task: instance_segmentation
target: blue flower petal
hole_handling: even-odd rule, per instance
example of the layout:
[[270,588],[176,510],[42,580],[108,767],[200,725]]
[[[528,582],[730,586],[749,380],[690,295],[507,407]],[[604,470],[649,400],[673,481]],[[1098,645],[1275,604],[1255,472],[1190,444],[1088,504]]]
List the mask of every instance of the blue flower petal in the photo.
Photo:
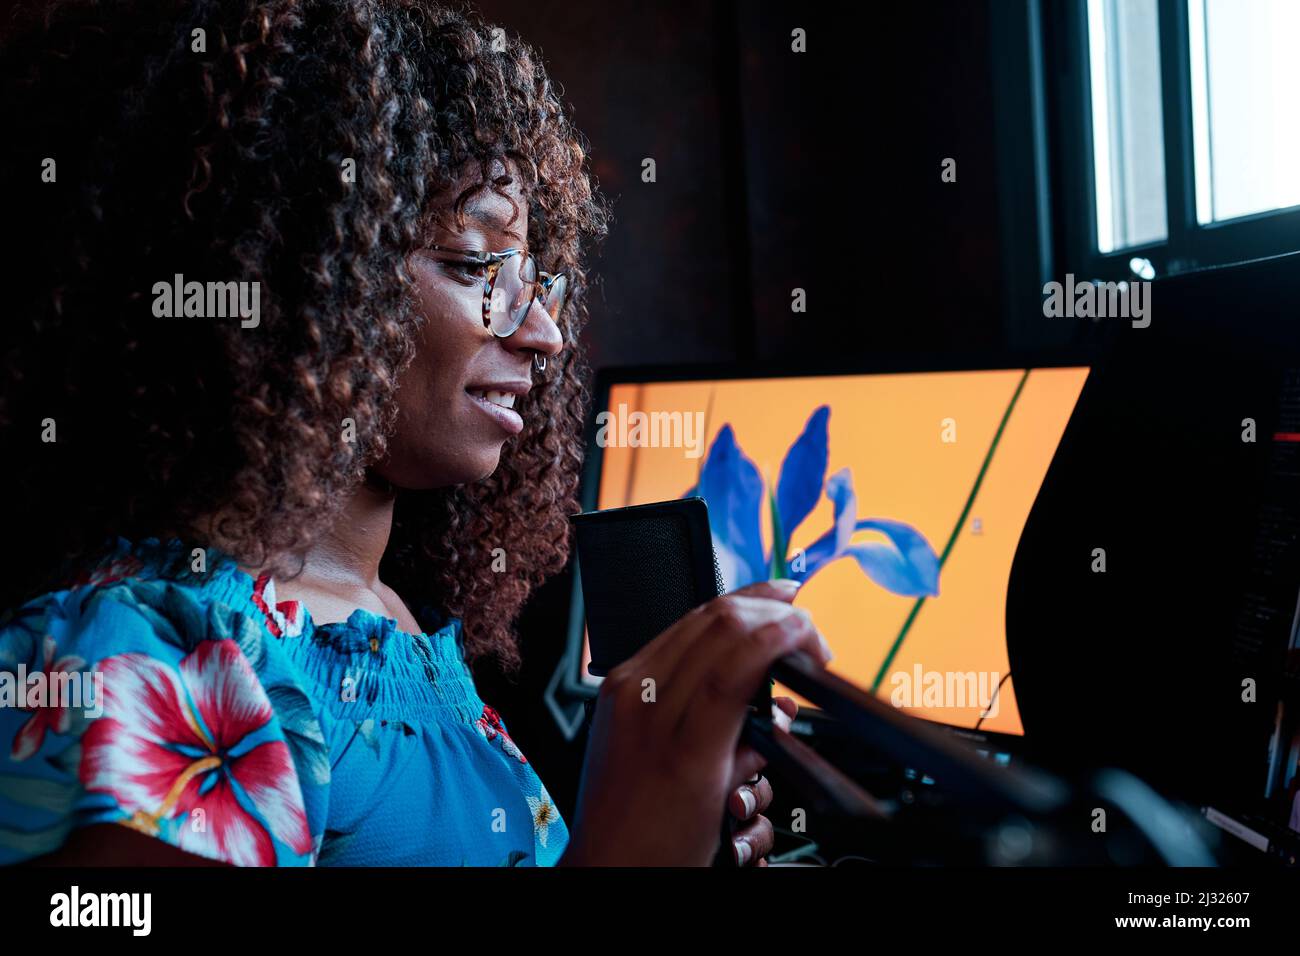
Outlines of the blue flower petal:
[[803,570],[797,570],[794,559],[790,561],[789,576],[801,582],[806,582],[810,577],[835,558],[834,547],[835,541],[834,528],[824,534],[811,545],[803,551]]
[[857,523],[857,529],[879,531],[889,539],[889,543],[871,543],[849,546],[846,550],[873,581],[894,593],[914,597],[939,595],[939,564],[937,556],[923,535],[914,528],[904,523],[885,519],[867,519]]
[[725,594],[756,582],[761,579],[754,576],[753,569],[732,550],[714,537],[714,549],[717,559],[718,570],[722,576]]
[[700,476],[698,491],[708,504],[710,526],[715,544],[724,546],[734,555],[737,566],[736,580],[757,581],[767,578],[761,535],[760,518],[763,495],[763,481],[757,468],[737,445],[732,427],[728,424],[723,427],[715,438]]
[[816,409],[809,418],[802,433],[791,446],[782,463],[777,490],[777,505],[782,527],[787,541],[801,522],[811,513],[820,498],[828,461],[828,432],[829,406],[823,405]]
[[857,505],[850,469],[845,468],[835,473],[826,483],[826,494],[832,500],[834,511],[834,522],[833,527],[806,549],[804,556],[805,570],[801,573],[792,571],[791,576],[801,581],[805,581],[827,564],[844,554],[856,529]]
[[844,468],[832,475],[826,484],[826,494],[832,500],[834,509],[834,526],[835,554],[841,554],[846,550],[853,535],[857,528],[857,504],[850,469]]

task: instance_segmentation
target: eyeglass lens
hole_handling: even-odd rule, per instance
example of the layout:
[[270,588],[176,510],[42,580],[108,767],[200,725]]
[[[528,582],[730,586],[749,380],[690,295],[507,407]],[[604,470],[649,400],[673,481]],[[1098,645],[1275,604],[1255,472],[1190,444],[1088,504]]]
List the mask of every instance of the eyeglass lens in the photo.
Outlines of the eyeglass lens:
[[567,289],[567,282],[563,276],[557,277],[546,290],[538,283],[538,270],[532,256],[514,255],[505,261],[497,274],[491,300],[490,327],[497,336],[511,335],[525,321],[533,299],[540,296],[542,306],[555,321],[558,317]]

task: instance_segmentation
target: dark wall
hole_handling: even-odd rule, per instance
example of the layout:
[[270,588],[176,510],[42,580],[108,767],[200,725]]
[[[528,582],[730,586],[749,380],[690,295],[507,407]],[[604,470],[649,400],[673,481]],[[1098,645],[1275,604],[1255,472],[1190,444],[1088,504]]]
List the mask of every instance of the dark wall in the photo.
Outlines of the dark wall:
[[[966,2],[813,9],[811,5],[719,2],[647,4],[625,0],[592,5],[488,0],[477,5],[483,14],[538,46],[590,142],[595,171],[614,204],[616,221],[599,263],[601,285],[593,300],[589,342],[594,364],[814,357],[832,350],[842,359],[885,351],[998,346],[1002,325],[987,4]],[[947,156],[958,160],[958,182],[941,183],[940,163]],[[808,52],[791,52],[791,30],[807,30]],[[656,158],[658,182],[641,182],[641,161]],[[791,312],[793,288],[807,290],[808,312]]]
[[[591,144],[592,163],[603,190],[613,199],[616,220],[597,267],[601,274],[593,298],[590,346],[594,363],[657,362],[730,358],[736,349],[733,327],[735,254],[727,212],[739,171],[724,153],[724,117],[732,107],[718,58],[719,39],[730,33],[719,7],[635,3],[583,4],[493,2],[479,5],[484,15],[537,45]],[[657,182],[642,183],[642,160],[655,159]]]

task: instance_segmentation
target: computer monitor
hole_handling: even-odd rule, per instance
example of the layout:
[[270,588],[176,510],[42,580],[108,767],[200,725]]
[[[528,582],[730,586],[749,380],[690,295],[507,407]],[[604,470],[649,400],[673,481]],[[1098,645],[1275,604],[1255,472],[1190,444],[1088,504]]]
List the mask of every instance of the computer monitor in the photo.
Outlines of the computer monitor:
[[[597,381],[583,508],[606,509],[698,494],[706,499],[719,563],[729,590],[759,578],[789,575],[805,582],[795,602],[810,612],[835,653],[831,669],[913,714],[955,727],[1013,736],[1023,734],[1008,657],[1005,612],[1008,578],[1022,529],[1089,373],[1086,365],[796,375],[680,369],[639,369],[604,372]],[[580,587],[574,583],[569,689],[592,693],[600,681],[588,673]]]

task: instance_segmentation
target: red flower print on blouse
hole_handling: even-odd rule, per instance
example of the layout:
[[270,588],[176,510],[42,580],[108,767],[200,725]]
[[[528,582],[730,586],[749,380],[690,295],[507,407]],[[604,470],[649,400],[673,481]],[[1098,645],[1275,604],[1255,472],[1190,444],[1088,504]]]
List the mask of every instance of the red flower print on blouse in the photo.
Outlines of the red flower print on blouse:
[[[58,733],[68,733],[73,708],[67,704],[76,703],[79,707],[82,702],[70,702],[53,690],[61,684],[55,677],[60,673],[76,673],[84,670],[86,661],[75,655],[66,656],[55,661],[56,641],[47,634],[43,640],[43,671],[45,675],[47,692],[44,704],[22,708],[34,714],[16,733],[11,750],[11,758],[16,761],[25,760],[37,752],[42,746],[47,731]],[[90,706],[91,702],[86,700],[85,705]]]
[[[271,833],[301,855],[312,850],[298,779],[287,744],[260,734],[274,716],[270,702],[247,661],[233,640],[205,641],[179,663],[179,672],[154,658],[132,652],[103,660],[104,715],[92,723],[83,737],[81,776],[86,789],[111,794],[129,817],[122,823],[156,837],[166,824],[175,845],[188,852],[241,865],[275,865],[276,855]],[[245,809],[251,803],[261,820]]]
[[65,587],[72,589],[88,585],[102,586],[120,581],[138,574],[144,568],[144,563],[135,555],[126,555],[90,568],[72,579]]
[[515,744],[507,732],[499,715],[491,706],[484,705],[482,716],[475,721],[476,725],[481,734],[490,742],[500,737],[503,750],[521,763],[527,763],[527,759]]
[[304,625],[304,618],[302,606],[298,601],[277,602],[274,583],[269,575],[264,574],[255,581],[252,598],[255,605],[262,611],[269,631],[276,637],[295,637],[301,635]]

